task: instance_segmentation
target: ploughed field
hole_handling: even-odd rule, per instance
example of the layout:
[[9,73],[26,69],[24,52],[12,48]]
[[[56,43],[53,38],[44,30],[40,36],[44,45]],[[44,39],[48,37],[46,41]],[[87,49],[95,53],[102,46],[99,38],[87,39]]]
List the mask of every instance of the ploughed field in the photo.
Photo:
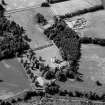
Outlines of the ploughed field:
[[11,16],[10,19],[16,21],[16,23],[17,23],[22,26],[23,26],[26,31],[26,32],[32,40],[31,44],[30,42],[31,48],[34,48],[42,46],[49,44],[49,42],[43,34],[43,28],[42,30],[36,22],[35,17],[37,13],[40,13],[44,15],[47,20],[50,20],[53,16],[53,15],[50,9],[48,8],[43,8],[37,7],[39,8],[31,8],[27,10],[21,11],[14,13],[10,13],[9,15]]
[[23,67],[21,65],[18,61],[17,59],[9,59],[7,60],[2,60],[0,63],[0,79],[4,81],[2,82],[0,82],[0,98],[3,98],[15,95],[20,92],[22,92],[22,91],[31,89],[31,87],[29,81],[27,79],[26,75],[24,73]]

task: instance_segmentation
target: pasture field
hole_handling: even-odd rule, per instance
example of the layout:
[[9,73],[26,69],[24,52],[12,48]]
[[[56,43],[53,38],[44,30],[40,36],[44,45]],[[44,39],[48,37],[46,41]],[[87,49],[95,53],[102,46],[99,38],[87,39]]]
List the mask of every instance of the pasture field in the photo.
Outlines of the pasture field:
[[0,79],[4,81],[5,82],[1,82],[0,85],[0,98],[5,98],[5,96],[7,97],[15,95],[20,92],[22,92],[22,91],[31,89],[30,83],[27,79],[26,76],[23,71],[23,67],[21,65],[17,60],[18,59],[7,59],[9,60],[4,60],[0,62]]
[[63,2],[52,4],[51,7],[52,11],[53,10],[56,15],[65,15],[67,13],[75,12],[79,10],[82,10],[86,8],[94,7],[96,5],[101,5],[101,1],[99,0],[71,0]]
[[[67,82],[63,83],[64,82],[58,82],[57,80],[58,85],[59,83],[61,87],[61,89],[74,90],[85,91],[89,91],[98,92],[96,93],[101,94],[105,92],[105,55],[104,51],[105,53],[105,48],[103,47],[91,45],[82,45],[82,56],[80,60],[80,65],[79,72],[84,74],[83,78],[84,82],[76,82],[78,81],[73,82],[69,80]],[[96,81],[99,80],[103,85],[101,87],[96,85]]]
[[30,42],[31,48],[34,48],[42,46],[49,44],[49,42],[43,34],[43,30],[40,28],[36,22],[35,17],[37,13],[40,13],[44,15],[47,20],[50,20],[53,16],[51,10],[48,8],[42,8],[38,7],[40,8],[31,8],[27,10],[21,11],[14,13],[8,14],[11,16],[10,19],[16,21],[16,23],[21,24],[19,25],[23,26],[26,31],[26,32],[32,40],[31,44]]
[[81,35],[83,36],[92,37],[105,38],[105,27],[104,29],[105,25],[105,11],[103,10],[95,12],[91,13],[89,13],[79,16],[77,16],[71,19],[75,20],[76,18],[80,18],[81,17],[86,19],[87,20],[87,24],[86,28],[85,28],[81,30],[80,31]]

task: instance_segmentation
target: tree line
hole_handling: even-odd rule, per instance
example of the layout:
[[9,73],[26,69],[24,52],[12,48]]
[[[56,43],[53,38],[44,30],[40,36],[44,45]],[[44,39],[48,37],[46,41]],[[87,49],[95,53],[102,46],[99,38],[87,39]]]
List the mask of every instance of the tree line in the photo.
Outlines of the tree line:
[[95,44],[101,46],[105,47],[103,46],[105,46],[105,39],[99,38],[92,37],[94,38],[90,37],[82,37],[80,40],[81,43],[84,44]]

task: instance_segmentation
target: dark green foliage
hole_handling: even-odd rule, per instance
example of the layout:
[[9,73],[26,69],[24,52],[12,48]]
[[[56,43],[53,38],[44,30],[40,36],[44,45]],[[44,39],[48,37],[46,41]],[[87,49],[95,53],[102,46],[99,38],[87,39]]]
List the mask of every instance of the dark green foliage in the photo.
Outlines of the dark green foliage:
[[5,6],[7,6],[7,3],[3,0],[1,0],[1,4]]
[[13,99],[12,98],[11,103],[15,104],[17,101],[16,99]]
[[58,75],[58,80],[62,82],[66,82],[67,80],[67,79],[66,75],[62,72],[61,71]]
[[96,83],[97,86],[102,86],[102,83],[101,82],[97,80]]
[[7,58],[9,58],[21,55],[24,51],[24,50],[28,50],[30,47],[28,43],[29,42],[32,40],[29,40],[28,36],[25,34],[25,29],[24,31],[23,27],[19,26],[19,24],[17,24],[13,21],[8,20],[6,16],[5,18],[4,14],[1,18],[0,16],[0,30],[1,28],[0,33],[0,40],[1,38],[0,43],[0,59]]
[[3,17],[6,10],[5,9],[1,3],[0,5],[0,17]]
[[41,5],[41,7],[50,7],[49,3],[47,2],[43,2]]
[[52,84],[47,86],[45,89],[46,93],[48,93],[52,95],[56,94],[60,91],[59,90],[60,87],[54,83],[52,83]]
[[70,68],[71,70],[72,71],[76,73],[79,68],[79,60],[81,56],[81,47],[80,38],[77,33],[67,26],[67,24],[61,19],[58,20],[54,22],[56,23],[54,24],[50,27],[48,29],[44,30],[44,34],[51,40],[53,40],[56,45],[59,49],[62,57],[63,59],[64,60],[72,62],[70,66],[72,67]]
[[47,71],[45,77],[45,79],[50,80],[55,78],[55,73],[52,71]]
[[38,24],[46,25],[47,23],[47,21],[43,15],[39,13],[37,13],[36,16],[36,20]]

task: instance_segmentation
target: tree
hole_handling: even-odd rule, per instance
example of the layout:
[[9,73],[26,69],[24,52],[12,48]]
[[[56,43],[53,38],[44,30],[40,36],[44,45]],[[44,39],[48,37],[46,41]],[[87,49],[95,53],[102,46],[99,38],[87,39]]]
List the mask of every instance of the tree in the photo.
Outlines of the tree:
[[55,75],[53,71],[47,71],[45,77],[45,79],[50,80],[55,78]]
[[26,35],[24,35],[24,39],[29,42],[33,41]]
[[17,99],[18,102],[21,102],[23,99],[19,97]]
[[36,19],[37,23],[44,25],[48,24],[47,23],[47,21],[43,15],[39,13],[36,14]]
[[29,70],[28,69],[27,74],[31,74],[31,70]]
[[1,41],[2,45],[1,43],[0,50],[0,56],[1,54],[0,58],[2,59],[7,58],[11,58],[19,56],[24,53],[24,51],[29,49],[30,47],[28,41],[29,43],[29,40],[27,41],[24,36],[26,36],[25,34],[25,30],[18,24],[16,24],[16,22],[8,20],[8,19],[5,15],[4,17],[5,9],[0,3],[0,30],[1,28],[0,32],[0,36],[4,37],[3,38]]
[[63,82],[67,81],[67,77],[66,76],[63,72],[59,72],[58,76],[58,80],[62,82]]
[[47,2],[43,2],[41,5],[41,7],[50,7],[49,3]]
[[11,103],[15,104],[17,101],[16,99],[13,99],[12,98]]
[[50,84],[52,85],[48,85],[45,89],[45,92],[50,94],[53,95],[58,93],[59,91],[59,89],[60,87],[54,83]]
[[72,71],[68,70],[66,74],[67,77],[71,79],[75,79],[75,75]]
[[0,17],[3,17],[6,10],[5,9],[3,6],[3,5],[0,4]]
[[7,6],[7,3],[3,0],[1,0],[1,4],[5,6]]

